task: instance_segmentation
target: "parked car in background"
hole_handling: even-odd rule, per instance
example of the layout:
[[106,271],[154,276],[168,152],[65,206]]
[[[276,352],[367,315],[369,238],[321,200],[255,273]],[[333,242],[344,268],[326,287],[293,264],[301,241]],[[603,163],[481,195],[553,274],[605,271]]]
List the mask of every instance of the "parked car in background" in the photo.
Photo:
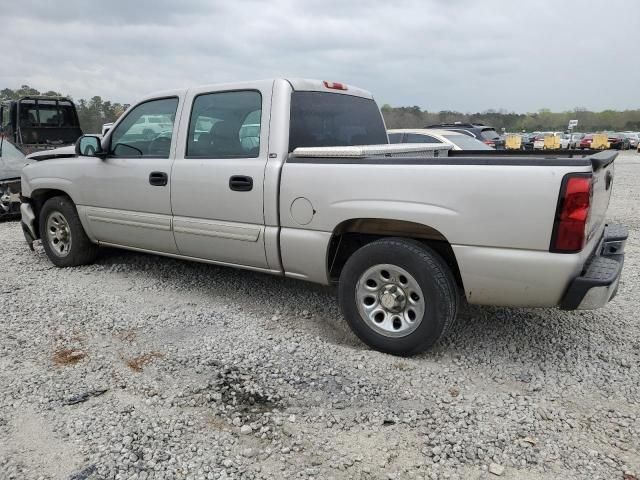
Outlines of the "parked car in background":
[[388,131],[389,142],[393,144],[406,143],[426,143],[445,144],[451,146],[453,150],[493,150],[494,148],[480,141],[465,134],[453,131],[436,129],[393,129]]
[[34,152],[44,151],[49,152],[59,147],[73,145],[82,134],[75,104],[67,97],[33,95],[23,97],[17,100],[8,100],[0,103],[0,219],[9,218],[19,213],[20,203],[20,182],[21,170],[26,161],[26,156]]
[[469,123],[455,122],[453,123],[445,123],[425,126],[426,129],[434,129],[449,130],[461,133],[477,139],[487,145],[496,149],[505,149],[505,140],[498,134],[494,128],[483,124],[475,123]]
[[581,139],[579,144],[578,147],[580,149],[590,149],[593,139],[593,134],[585,134],[585,136]]
[[640,138],[638,134],[639,133],[631,132],[622,132],[629,141],[629,148],[633,149],[637,149],[639,145]]
[[569,148],[578,148],[580,147],[580,143],[585,136],[587,134],[583,133],[572,133],[571,135],[572,145],[574,145]]
[[572,135],[570,134],[562,134],[560,137],[560,145],[562,149],[570,149],[574,148],[574,144],[572,140]]
[[109,122],[102,125],[101,134],[103,137],[108,132],[113,125],[113,122]]
[[524,133],[526,134],[521,134],[521,149],[524,150],[533,150],[534,148],[534,143],[535,135],[531,134],[528,134]]
[[160,115],[150,114],[140,117],[136,123],[128,132],[128,140],[132,141],[141,139],[150,140],[163,133],[171,130],[174,121],[167,115]]
[[628,138],[623,133],[617,132],[608,133],[608,139],[610,143],[610,148],[620,150],[628,150],[630,147],[630,142]]

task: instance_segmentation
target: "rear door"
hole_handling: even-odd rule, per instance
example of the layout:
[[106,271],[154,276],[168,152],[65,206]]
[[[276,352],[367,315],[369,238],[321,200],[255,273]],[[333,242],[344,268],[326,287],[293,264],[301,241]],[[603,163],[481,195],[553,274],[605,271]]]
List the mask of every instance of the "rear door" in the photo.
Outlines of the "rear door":
[[188,91],[176,160],[173,166],[171,181],[174,237],[180,254],[222,263],[258,268],[268,268],[264,243],[265,227],[263,205],[264,174],[268,156],[268,131],[273,81],[245,83],[242,88],[200,88]]

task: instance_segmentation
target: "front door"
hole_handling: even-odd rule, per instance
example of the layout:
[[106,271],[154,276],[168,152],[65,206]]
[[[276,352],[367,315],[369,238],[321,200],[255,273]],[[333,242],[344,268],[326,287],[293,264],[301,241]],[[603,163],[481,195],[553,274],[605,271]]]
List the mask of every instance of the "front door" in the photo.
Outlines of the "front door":
[[259,268],[268,268],[264,243],[263,183],[265,167],[267,162],[268,126],[272,82],[256,82],[245,89],[229,91],[211,91],[204,88],[190,91],[185,102],[185,122],[189,114],[186,137],[181,136],[171,178],[174,237],[180,254],[217,262]]
[[146,101],[133,108],[122,121],[117,124],[107,141],[108,156],[104,159],[93,157],[84,157],[78,160],[86,174],[80,183],[82,203],[78,208],[89,227],[90,232],[95,239],[104,243],[167,253],[178,253],[171,229],[170,175],[171,170],[174,123],[179,105],[179,97],[169,97]]

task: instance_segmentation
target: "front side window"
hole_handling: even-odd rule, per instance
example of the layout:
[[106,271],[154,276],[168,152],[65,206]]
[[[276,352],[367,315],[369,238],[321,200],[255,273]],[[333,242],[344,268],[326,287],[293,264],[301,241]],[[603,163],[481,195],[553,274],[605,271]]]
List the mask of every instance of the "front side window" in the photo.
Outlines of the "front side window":
[[186,157],[213,158],[253,158],[259,156],[262,107],[262,96],[257,90],[221,92],[198,95],[194,100],[190,119],[186,153]]
[[435,137],[429,135],[419,134],[412,134],[410,133],[406,135],[405,143],[443,143]]
[[[111,138],[110,155],[116,157],[136,157],[169,158],[170,148],[175,118],[178,102],[178,98],[166,98],[143,103],[134,108],[113,131]],[[160,119],[151,123],[150,119]]]

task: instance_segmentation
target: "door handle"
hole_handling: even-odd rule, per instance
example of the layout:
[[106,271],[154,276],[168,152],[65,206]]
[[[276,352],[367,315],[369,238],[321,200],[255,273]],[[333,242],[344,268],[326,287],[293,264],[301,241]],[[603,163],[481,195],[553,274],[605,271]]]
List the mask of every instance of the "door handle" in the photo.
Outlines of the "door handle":
[[251,191],[253,187],[253,181],[252,177],[248,176],[239,175],[235,175],[230,177],[229,182],[229,187],[231,190],[238,191],[242,192]]
[[155,186],[166,186],[168,182],[168,174],[164,172],[160,172],[156,171],[155,172],[151,172],[149,175],[149,181],[150,185]]

